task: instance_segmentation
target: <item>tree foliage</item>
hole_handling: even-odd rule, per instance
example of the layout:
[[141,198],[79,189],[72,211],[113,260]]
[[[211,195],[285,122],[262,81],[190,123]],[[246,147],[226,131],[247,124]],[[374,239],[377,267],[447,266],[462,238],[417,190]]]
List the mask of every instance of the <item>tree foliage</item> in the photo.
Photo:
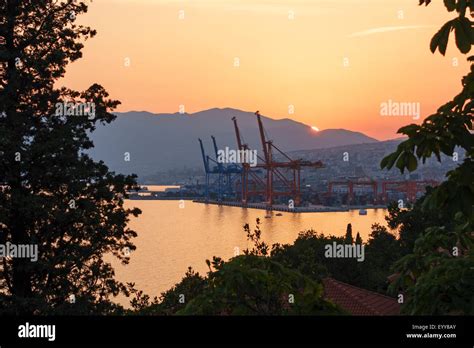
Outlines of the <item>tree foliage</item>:
[[[85,152],[94,146],[89,137],[99,123],[110,123],[115,117],[111,112],[120,102],[111,99],[104,88],[96,83],[83,92],[56,87],[59,78],[64,77],[66,65],[82,57],[83,42],[95,36],[95,30],[76,23],[76,17],[88,11],[86,2],[77,0],[53,1],[5,0],[0,3],[0,117],[0,243],[27,244],[38,245],[39,257],[37,262],[19,258],[3,258],[0,268],[0,310],[16,313],[109,313],[117,308],[109,299],[121,292],[127,293],[127,287],[114,279],[114,270],[103,256],[107,254],[127,263],[129,258],[123,249],[135,250],[132,240],[137,234],[126,227],[130,216],[136,216],[141,212],[137,209],[126,209],[123,205],[127,189],[136,186],[134,177],[113,174],[102,162],[94,162]],[[95,104],[95,117],[60,115],[56,113],[58,103],[88,103]],[[75,297],[75,303],[70,303],[71,296]]]
[[[447,180],[431,192],[423,204],[432,208],[442,209],[451,212],[452,216],[460,211],[472,224],[474,197],[474,182],[473,178],[474,166],[472,158],[474,151],[473,116],[474,97],[474,66],[471,64],[471,72],[462,79],[462,91],[451,101],[440,107],[436,113],[426,118],[421,125],[413,124],[401,128],[398,132],[408,136],[407,140],[399,144],[397,150],[383,159],[380,167],[391,169],[394,165],[403,173],[406,169],[410,171],[416,170],[419,160],[426,161],[426,159],[434,155],[440,162],[442,153],[448,156],[453,156],[455,151],[465,151],[466,155],[465,161],[455,169],[447,173]],[[471,21],[465,17],[467,7],[473,10],[474,3],[464,0],[444,1],[448,10],[458,12],[458,17],[445,24],[432,40],[432,51],[434,52],[433,41],[437,42],[436,48],[441,46],[440,50],[443,55],[450,36],[444,35],[442,40],[436,38],[447,24],[450,28],[456,26],[457,21],[463,21],[462,31],[455,30],[456,43],[461,47],[473,45],[474,32]],[[420,4],[429,4],[430,0],[421,0]]]
[[215,269],[208,274],[208,286],[204,289],[203,293],[195,298],[182,310],[176,314],[193,315],[297,315],[306,314],[319,315],[338,314],[343,312],[338,307],[323,298],[323,290],[322,285],[297,271],[287,268],[268,257],[251,254],[235,257],[227,262],[220,262],[214,263]]
[[[407,140],[400,143],[396,151],[382,160],[381,167],[391,169],[394,165],[403,173],[405,169],[412,171],[416,169],[419,160],[424,161],[434,155],[440,162],[442,153],[448,156],[454,156],[459,151],[465,151],[465,159],[459,166],[447,173],[447,179],[437,187],[427,192],[421,203],[421,212],[428,213],[439,212],[443,217],[443,221],[437,221],[438,225],[426,226],[414,243],[413,253],[406,256],[399,261],[396,266],[399,276],[392,288],[393,292],[401,291],[406,293],[407,299],[404,308],[405,313],[416,314],[424,314],[473,313],[473,307],[468,303],[473,301],[473,281],[474,257],[473,253],[474,229],[474,165],[473,161],[474,149],[473,118],[474,94],[474,65],[471,64],[470,71],[462,80],[462,90],[454,99],[440,107],[436,113],[426,118],[421,125],[412,124],[401,128],[398,132],[409,136]],[[458,16],[442,26],[431,41],[430,48],[433,53],[437,50],[444,56],[451,32],[454,32],[456,47],[464,54],[469,52],[474,42],[473,22],[465,16],[467,11],[474,12],[474,2],[469,0],[445,0],[444,5],[449,12],[456,12]],[[420,0],[420,4],[430,5],[431,0]],[[472,62],[472,56],[467,59]]]
[[186,304],[202,293],[207,285],[207,278],[202,277],[199,273],[194,271],[190,266],[181,281],[170,289],[162,293],[159,298],[155,297],[152,301],[149,296],[140,291],[135,290],[133,284],[131,284],[132,290],[135,296],[131,302],[132,309],[130,313],[132,314],[147,315],[173,315],[184,308]]
[[[350,258],[325,258],[325,247],[333,243],[344,244],[345,237],[325,236],[312,230],[301,232],[293,244],[274,244],[270,249],[261,239],[260,221],[257,219],[256,227],[252,230],[248,223],[244,227],[248,239],[253,242],[253,248],[245,250],[244,254],[225,261],[218,256],[206,261],[209,271],[206,277],[202,277],[190,269],[179,283],[153,301],[141,292],[134,293],[136,297],[132,302],[135,314],[228,315],[336,314],[344,312],[323,298],[322,279],[329,277],[366,289],[386,293],[388,283],[387,279],[391,274],[391,265],[400,258],[402,250],[398,239],[383,226],[374,224],[365,247],[365,262],[359,262]],[[179,299],[185,299],[185,305]]]

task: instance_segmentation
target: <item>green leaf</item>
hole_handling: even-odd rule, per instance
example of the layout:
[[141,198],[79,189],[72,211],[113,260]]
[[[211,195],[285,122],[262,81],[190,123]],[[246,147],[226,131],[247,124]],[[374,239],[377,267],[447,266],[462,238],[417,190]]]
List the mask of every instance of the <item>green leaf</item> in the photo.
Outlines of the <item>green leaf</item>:
[[464,17],[465,18],[459,18],[454,21],[455,38],[456,44],[459,50],[464,54],[469,52],[471,48],[472,36],[472,31],[471,24],[470,20]]
[[420,126],[416,124],[411,124],[400,128],[397,132],[398,133],[404,134],[409,135],[407,136],[413,135],[419,130]]
[[400,173],[404,173],[404,169],[406,168],[407,162],[407,155],[406,153],[402,153],[402,154],[398,159],[395,164],[397,168],[402,172]]
[[430,44],[430,49],[432,53],[436,53],[435,52],[438,47],[439,52],[443,55],[445,55],[446,50],[449,37],[449,34],[452,28],[454,19],[451,21],[447,22],[433,37]]
[[412,154],[407,154],[408,159],[407,162],[407,169],[411,172],[413,172],[415,170],[416,170],[418,163],[416,157]]
[[464,16],[467,5],[466,0],[457,0],[456,7],[456,11],[462,15],[463,18]]
[[445,6],[448,10],[450,12],[454,11],[456,8],[456,4],[455,0],[444,0],[444,4]]
[[400,155],[400,151],[397,151],[385,157],[381,162],[381,169],[388,168],[386,169],[390,169],[393,167],[394,163],[399,156]]

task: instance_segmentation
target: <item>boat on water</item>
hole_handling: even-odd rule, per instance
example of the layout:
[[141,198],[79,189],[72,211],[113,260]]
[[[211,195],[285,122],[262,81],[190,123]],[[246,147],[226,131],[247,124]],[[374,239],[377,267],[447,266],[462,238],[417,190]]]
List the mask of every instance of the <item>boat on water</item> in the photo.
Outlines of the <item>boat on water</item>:
[[359,211],[359,215],[367,215],[367,210],[363,209],[360,209]]

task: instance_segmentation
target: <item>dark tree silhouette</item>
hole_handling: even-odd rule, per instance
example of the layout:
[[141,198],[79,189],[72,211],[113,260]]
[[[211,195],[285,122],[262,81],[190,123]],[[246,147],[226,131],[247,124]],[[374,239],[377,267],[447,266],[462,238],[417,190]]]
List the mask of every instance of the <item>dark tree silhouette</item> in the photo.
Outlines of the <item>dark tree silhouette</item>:
[[352,232],[352,226],[350,222],[347,226],[344,241],[347,244],[352,244],[354,242]]
[[358,231],[355,239],[355,244],[363,245],[362,244],[363,242],[359,232]]
[[[439,225],[427,227],[414,242],[403,236],[409,249],[413,244],[413,252],[399,260],[395,268],[398,272],[398,276],[392,286],[394,292],[402,291],[408,296],[403,309],[406,314],[473,314],[472,297],[474,290],[474,273],[470,270],[474,269],[474,237],[472,232],[474,228],[474,125],[474,64],[471,64],[470,72],[462,80],[462,91],[450,101],[439,108],[436,113],[426,118],[421,125],[413,124],[401,128],[398,132],[406,135],[408,139],[399,144],[395,152],[384,158],[380,167],[389,169],[395,166],[402,172],[406,170],[413,171],[417,168],[419,159],[425,162],[427,158],[434,156],[441,162],[441,154],[457,158],[459,152],[465,152],[465,159],[454,169],[447,173],[445,181],[437,187],[427,191],[420,208],[424,214],[438,213],[434,220],[443,220]],[[441,54],[445,55],[451,32],[454,32],[456,47],[464,54],[469,53],[474,42],[473,22],[466,17],[467,12],[474,13],[474,2],[466,0],[445,0],[444,5],[448,12],[457,13],[453,19],[445,23],[433,37],[430,44],[430,50],[434,53],[438,50]],[[432,0],[419,0],[419,4],[428,6]],[[474,56],[469,56],[467,61],[474,62]],[[403,218],[409,217],[405,213]]]
[[[115,307],[110,300],[111,296],[127,290],[126,286],[115,280],[113,268],[103,257],[109,253],[127,264],[129,255],[122,250],[135,248],[131,241],[137,234],[126,227],[130,215],[138,216],[139,209],[124,209],[123,202],[127,188],[136,185],[134,177],[115,175],[101,162],[94,162],[84,151],[94,146],[87,135],[94,130],[97,123],[109,123],[116,117],[110,113],[120,102],[108,99],[108,93],[99,85],[95,84],[85,91],[81,92],[55,87],[55,82],[64,75],[67,63],[80,59],[83,42],[96,34],[92,29],[76,24],[76,17],[88,11],[84,1],[72,0],[57,1],[5,0],[0,2],[0,203],[0,243],[25,244],[38,244],[39,257],[37,262],[22,258],[2,258],[0,268],[0,310],[16,313],[108,313]],[[56,113],[59,103],[93,103],[96,111],[92,117]]]

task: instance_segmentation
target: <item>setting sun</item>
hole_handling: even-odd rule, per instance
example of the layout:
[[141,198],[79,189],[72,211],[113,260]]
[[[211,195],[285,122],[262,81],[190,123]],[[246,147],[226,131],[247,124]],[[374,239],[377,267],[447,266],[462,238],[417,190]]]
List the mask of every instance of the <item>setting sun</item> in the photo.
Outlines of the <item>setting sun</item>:
[[[80,18],[81,23],[98,29],[98,35],[85,46],[83,59],[71,64],[62,83],[71,88],[83,89],[98,81],[122,104],[117,111],[144,110],[155,113],[178,112],[180,104],[191,113],[218,107],[230,107],[242,110],[265,108],[267,115],[275,119],[290,118],[308,125],[317,123],[321,129],[342,128],[358,131],[378,139],[397,138],[396,131],[406,123],[404,117],[387,117],[380,115],[380,104],[390,99],[421,103],[420,122],[446,101],[445,96],[455,94],[460,88],[459,80],[467,69],[467,63],[448,49],[449,56],[456,59],[455,65],[431,53],[425,46],[434,34],[438,24],[449,19],[441,2],[423,9],[413,0],[386,0],[382,6],[371,0],[346,1],[304,0],[297,1],[245,0],[195,1],[163,0],[103,0],[91,3],[89,12]],[[399,88],[399,81],[412,81],[407,88]],[[341,94],[347,96],[343,104],[339,102]],[[295,108],[298,113],[289,113],[290,108]],[[329,37],[324,28],[331,28]],[[383,85],[396,87],[379,88]]]

